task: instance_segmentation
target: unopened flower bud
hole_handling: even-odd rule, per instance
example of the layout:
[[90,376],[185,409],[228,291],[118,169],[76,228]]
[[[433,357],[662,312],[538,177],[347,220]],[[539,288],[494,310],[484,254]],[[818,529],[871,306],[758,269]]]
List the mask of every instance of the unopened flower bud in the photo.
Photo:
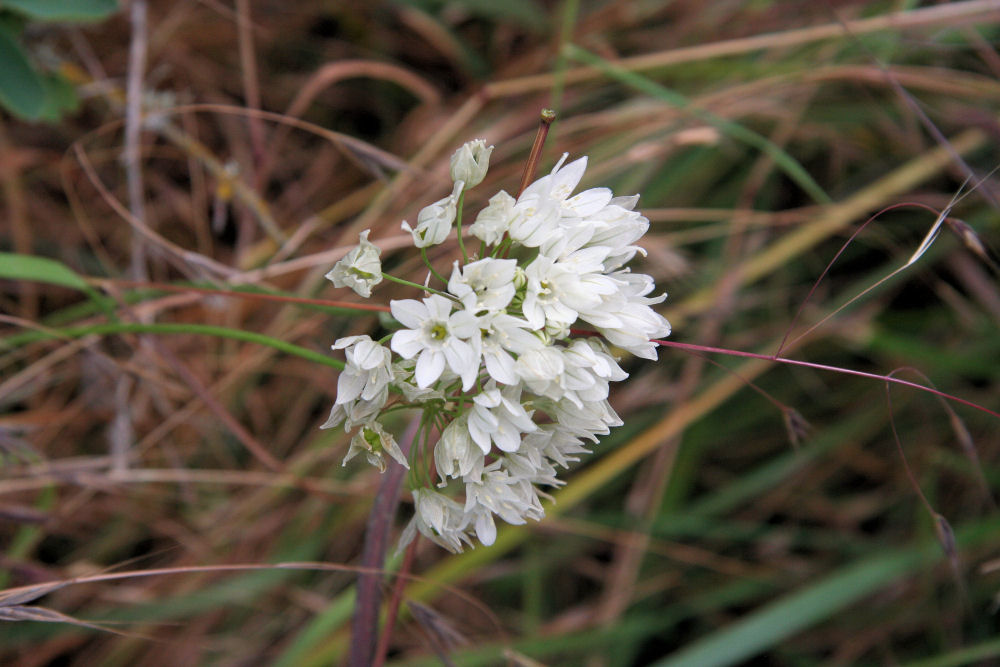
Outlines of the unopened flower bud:
[[527,283],[527,277],[525,271],[520,266],[516,266],[513,279],[513,283],[516,289],[519,290],[525,287]]
[[490,156],[494,148],[491,144],[487,147],[484,140],[477,139],[466,143],[452,155],[450,163],[450,172],[452,181],[463,181],[467,190],[482,182],[488,169]]
[[563,322],[555,321],[550,321],[546,323],[545,329],[545,333],[550,340],[561,340],[569,336],[570,332],[569,325]]

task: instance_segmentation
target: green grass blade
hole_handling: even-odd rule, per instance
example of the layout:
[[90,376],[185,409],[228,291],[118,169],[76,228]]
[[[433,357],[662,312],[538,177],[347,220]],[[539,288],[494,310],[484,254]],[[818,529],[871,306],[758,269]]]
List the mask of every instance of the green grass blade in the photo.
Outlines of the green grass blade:
[[94,334],[99,335],[130,333],[173,334],[202,335],[226,338],[268,346],[283,352],[311,361],[343,370],[344,363],[319,352],[259,333],[211,325],[168,323],[158,324],[128,323],[106,323],[87,326],[71,327],[49,331],[29,331],[0,340],[0,345],[15,347],[40,340],[59,338],[78,338]]
[[904,667],[958,667],[1000,656],[1000,639],[996,639],[959,649],[931,658],[908,664]]
[[[789,594],[741,620],[697,641],[674,655],[656,663],[654,667],[720,667],[734,664],[752,657],[805,629],[842,611],[850,605],[903,577],[911,574],[942,558],[941,547],[935,542],[926,542],[917,546],[889,551],[846,566],[816,583]],[[959,538],[960,545],[988,539],[999,523],[994,519],[966,527]]]
[[60,262],[49,258],[21,254],[0,252],[0,279],[18,280],[40,282],[75,289],[84,293],[112,319],[115,319],[111,300],[101,295],[95,290],[78,274]]

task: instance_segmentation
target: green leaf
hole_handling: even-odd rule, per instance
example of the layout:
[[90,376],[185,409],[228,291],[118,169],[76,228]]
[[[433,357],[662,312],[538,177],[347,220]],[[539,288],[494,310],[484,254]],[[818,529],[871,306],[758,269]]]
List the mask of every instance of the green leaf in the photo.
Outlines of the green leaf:
[[0,31],[0,103],[14,114],[29,120],[36,120],[42,111],[45,100],[45,88],[42,79],[32,66],[18,43],[6,31]]
[[48,21],[71,21],[75,22],[94,21],[99,21],[118,11],[119,7],[116,0],[3,0],[3,8],[19,12],[35,20]]
[[87,283],[82,277],[60,262],[48,258],[10,253],[0,253],[0,279],[32,281],[46,283],[75,289],[83,292],[113,319],[114,313],[110,300],[102,296]]
[[25,280],[48,283],[81,290],[89,289],[89,286],[83,278],[60,262],[47,258],[35,256],[9,253],[0,253],[0,278],[16,280]]
[[259,344],[323,365],[343,370],[344,362],[332,358],[323,353],[259,333],[223,327],[190,323],[175,323],[153,324],[113,322],[101,324],[42,331],[28,331],[16,334],[0,340],[0,345],[12,348],[16,348],[35,341],[56,338],[78,338],[94,334],[101,335],[131,333],[143,333],[169,335],[199,335],[212,336]]
[[42,78],[45,89],[44,104],[38,119],[54,123],[59,121],[64,115],[76,111],[79,105],[79,100],[74,86],[62,76],[55,74],[47,74]]

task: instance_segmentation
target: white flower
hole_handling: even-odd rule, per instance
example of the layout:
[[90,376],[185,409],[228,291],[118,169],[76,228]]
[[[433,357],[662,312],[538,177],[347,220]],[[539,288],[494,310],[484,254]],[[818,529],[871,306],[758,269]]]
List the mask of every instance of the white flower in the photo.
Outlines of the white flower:
[[508,523],[514,525],[524,524],[528,518],[536,520],[544,518],[544,512],[533,486],[526,480],[511,476],[510,471],[504,468],[500,460],[486,468],[477,479],[466,479],[466,497],[465,512],[474,517],[477,536],[484,545],[491,545],[495,539],[496,531],[491,514],[495,514]]
[[[526,188],[522,196],[538,196],[557,201],[561,204],[569,198],[569,196],[579,183],[586,169],[587,163],[587,157],[582,157],[567,165],[563,165],[569,154],[564,153],[549,175],[540,178]],[[610,191],[608,191],[608,200],[610,200]]]
[[328,419],[320,428],[332,428],[346,421],[345,429],[349,430],[358,424],[366,422],[374,418],[387,401],[389,384],[393,381],[394,373],[391,363],[391,354],[388,349],[373,340],[367,335],[346,337],[335,342],[331,349],[346,349],[346,364],[338,379],[337,399]]
[[345,432],[350,430],[359,424],[368,422],[379,414],[387,399],[389,389],[386,387],[370,400],[357,400],[340,403],[335,403],[326,422],[319,427],[323,429],[333,428],[344,422]]
[[560,232],[559,226],[561,213],[559,202],[550,198],[526,193],[520,196],[512,208],[508,231],[510,238],[527,247],[538,247]]
[[558,261],[541,254],[525,269],[527,289],[522,307],[523,314],[532,327],[538,329],[550,322],[570,326],[582,314],[599,308],[603,303],[602,297],[615,294],[618,290],[616,282],[599,273],[603,268],[599,260],[601,253],[592,249],[584,249],[571,254],[571,259]]
[[489,158],[494,148],[491,144],[488,148],[483,139],[476,139],[465,144],[452,155],[450,162],[450,174],[453,181],[461,181],[465,183],[465,188],[469,189],[481,183],[484,178],[489,166]]
[[571,394],[581,401],[591,402],[606,399],[609,393],[609,382],[625,380],[628,375],[606,351],[597,339],[576,340],[563,350],[566,371],[562,378],[562,385],[567,391],[567,398]]
[[527,330],[530,325],[525,321],[503,312],[482,315],[479,321],[482,355],[487,372],[496,382],[509,385],[516,384],[520,381],[515,370],[516,362],[511,353],[520,355],[544,347],[542,340]]
[[[511,475],[526,480],[531,484],[556,487],[566,484],[557,478],[557,471],[547,458],[546,459],[538,449],[527,449],[523,447],[517,452],[504,454],[502,459],[504,467],[509,471]],[[545,496],[538,490],[538,495]]]
[[478,376],[480,361],[480,353],[477,319],[465,309],[451,314],[453,302],[435,293],[421,302],[414,300],[395,300],[390,302],[391,314],[407,328],[394,332],[390,348],[408,360],[417,357],[414,375],[418,387],[426,388],[440,378],[446,365],[462,379],[463,392],[469,390]]
[[646,297],[655,287],[652,279],[647,275],[621,271],[611,274],[620,286],[618,298],[608,299],[601,311],[586,314],[582,318],[592,323],[609,342],[628,351],[637,356],[653,360],[657,359],[657,345],[649,341],[670,335],[671,329],[669,322],[661,315],[650,308],[650,304],[660,303],[666,298],[665,294],[655,297]]
[[381,250],[367,240],[370,230],[364,230],[360,235],[359,245],[342,258],[325,276],[337,287],[349,287],[358,294],[366,298],[371,297],[371,288],[381,282],[383,278],[379,257]]
[[489,205],[480,212],[475,221],[469,228],[469,232],[474,236],[489,245],[493,245],[500,241],[504,234],[509,230],[511,221],[514,215],[513,208],[516,202],[514,198],[504,191],[500,191],[489,200]]
[[519,356],[515,364],[515,372],[529,390],[537,395],[546,396],[555,400],[561,399],[564,393],[560,381],[565,371],[565,361],[559,347],[551,345],[527,351]]
[[401,536],[400,548],[404,547],[412,541],[417,531],[432,541],[454,553],[462,552],[462,543],[473,544],[467,533],[471,517],[465,512],[463,506],[444,495],[427,488],[420,488],[412,491],[415,510],[415,515]]
[[589,454],[590,450],[585,447],[580,437],[564,428],[557,423],[543,424],[535,431],[524,436],[519,453],[528,453],[537,450],[541,455],[563,467],[568,469],[569,463],[579,461],[577,454]]
[[[497,538],[496,517],[514,525],[543,517],[542,488],[560,486],[556,467],[566,467],[622,421],[608,402],[610,383],[628,377],[608,350],[608,343],[649,359],[656,356],[655,338],[669,334],[670,324],[652,308],[666,296],[651,297],[655,287],[650,276],[631,273],[624,265],[643,249],[636,244],[649,227],[649,221],[635,210],[639,196],[615,197],[609,188],[593,188],[574,194],[586,170],[587,157],[568,163],[564,154],[549,174],[532,183],[517,199],[503,191],[494,196],[469,228],[491,250],[475,261],[455,262],[445,292],[429,289],[433,296],[391,302],[392,315],[405,327],[394,333],[389,349],[363,335],[338,340],[333,348],[346,350],[347,364],[338,381],[338,397],[325,427],[345,422],[348,429],[360,426],[344,461],[362,454],[382,471],[390,457],[406,465],[401,449],[376,419],[385,406],[390,386],[424,411],[423,424],[444,427],[432,450],[413,453],[422,463],[432,454],[442,488],[465,487],[464,505],[427,487],[413,491],[415,516],[403,533],[404,546],[419,532],[453,552],[476,540],[490,546]],[[452,194],[421,210],[414,229],[403,223],[419,249],[445,241],[453,227],[463,191],[483,181],[493,147],[478,139],[461,147],[451,158]],[[377,248],[368,243],[366,230],[359,246],[327,275],[337,285],[349,285],[366,296],[382,277]],[[581,322],[598,330],[602,338],[571,338],[571,328]],[[430,429],[425,430],[418,446],[431,447]]]
[[645,250],[633,244],[647,232],[650,223],[647,218],[632,210],[638,199],[638,195],[631,197],[621,197],[612,199],[610,203],[598,212],[588,217],[585,222],[595,230],[587,245],[604,246],[609,249],[608,257],[604,261],[605,272],[616,270],[632,259],[637,252],[645,256]]
[[344,403],[360,398],[370,402],[392,382],[394,375],[391,362],[391,351],[366,335],[342,338],[336,341],[332,349],[346,349],[346,364],[338,379],[337,403]]
[[[400,359],[393,364],[394,377],[393,385],[399,388],[408,403],[419,403],[435,399],[444,399],[443,391],[430,387],[422,388],[417,386],[414,379],[416,360]],[[446,369],[443,376],[449,373]]]
[[407,459],[390,433],[386,432],[378,421],[371,421],[360,428],[356,435],[352,438],[349,450],[343,461],[342,465],[346,466],[347,462],[358,454],[364,452],[369,463],[377,468],[381,474],[387,468],[384,456],[386,452],[404,467],[409,469]]
[[580,408],[587,404],[607,399],[609,391],[609,381],[620,381],[628,376],[603,349],[598,341],[575,340],[567,347],[554,345],[530,351],[520,356],[515,365],[515,371],[531,392],[555,401],[568,401]]
[[419,212],[416,228],[411,228],[408,222],[404,221],[401,226],[403,230],[411,233],[416,247],[421,248],[439,244],[444,241],[447,237],[456,219],[458,199],[462,192],[465,183],[460,181],[455,183],[452,194],[424,208]]
[[534,431],[538,427],[531,419],[531,415],[520,402],[521,385],[506,386],[500,391],[492,380],[482,392],[473,399],[474,405],[468,416],[468,426],[471,437],[485,454],[489,453],[492,441],[500,450],[508,452],[516,451],[520,444],[522,433]]
[[465,265],[460,269],[456,260],[448,285],[448,291],[459,298],[466,310],[479,315],[482,311],[496,312],[504,310],[515,295],[514,277],[517,266],[517,260],[485,258]]
[[434,453],[435,463],[437,471],[442,478],[448,477],[457,478],[472,474],[483,467],[483,453],[472,439],[468,427],[468,415],[464,414],[456,419],[444,429],[438,442],[435,446]]
[[537,401],[539,408],[555,420],[564,432],[582,438],[597,442],[597,435],[607,435],[612,427],[620,426],[624,423],[606,400],[589,402],[583,402],[582,406],[567,400],[551,401],[543,399]]

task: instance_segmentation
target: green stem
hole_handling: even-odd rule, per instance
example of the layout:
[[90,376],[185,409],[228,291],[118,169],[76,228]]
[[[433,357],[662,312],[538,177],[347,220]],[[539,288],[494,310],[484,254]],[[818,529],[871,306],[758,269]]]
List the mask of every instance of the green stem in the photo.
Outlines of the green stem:
[[[454,301],[459,301],[455,296],[448,293],[437,290],[433,288],[393,276],[383,272],[382,277],[387,280],[400,284],[416,288],[422,291],[426,291],[443,296]],[[444,280],[432,269],[431,270],[439,279]]]
[[433,275],[438,279],[447,285],[448,280],[439,273],[431,264],[427,255],[426,248],[420,248],[421,256],[425,264]]
[[505,238],[495,247],[491,257],[495,258],[499,256],[505,256],[508,250],[513,244],[512,240],[509,238]]
[[463,264],[468,263],[468,256],[465,249],[462,230],[462,218],[464,202],[465,190],[463,190],[459,197],[457,204],[456,222],[458,243],[463,259]]

